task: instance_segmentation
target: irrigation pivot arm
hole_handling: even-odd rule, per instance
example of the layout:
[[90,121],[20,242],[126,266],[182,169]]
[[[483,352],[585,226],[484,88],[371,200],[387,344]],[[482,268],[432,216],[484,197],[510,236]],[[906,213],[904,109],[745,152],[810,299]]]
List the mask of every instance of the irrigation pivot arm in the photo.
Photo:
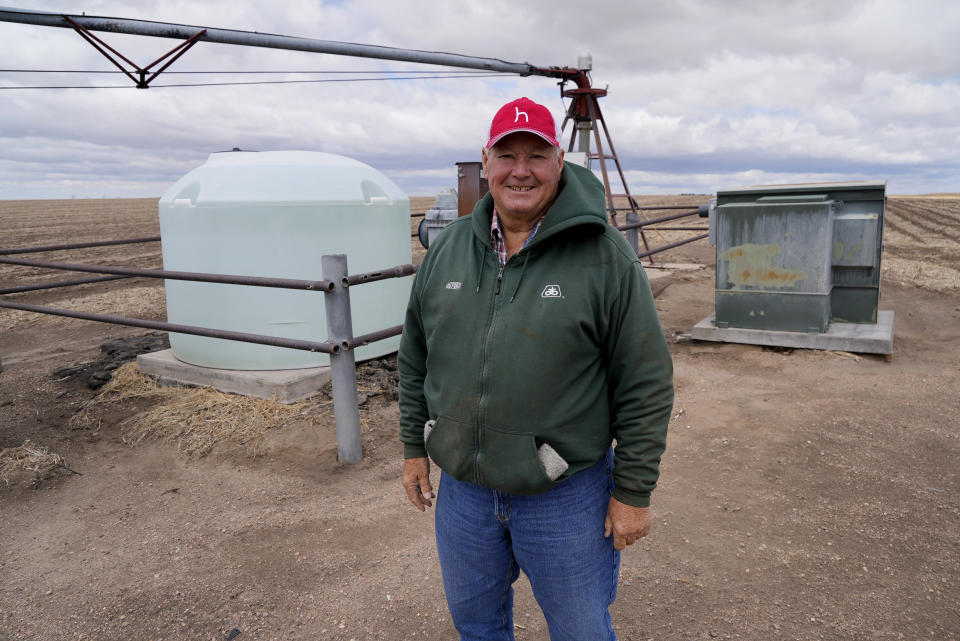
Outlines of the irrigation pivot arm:
[[[627,223],[637,223],[638,207],[630,192],[599,107],[598,98],[606,95],[606,90],[592,87],[588,70],[568,67],[544,66],[442,52],[436,52],[295,37],[291,36],[111,17],[62,14],[0,6],[0,21],[74,29],[135,82],[138,88],[148,88],[150,82],[195,43],[201,41],[217,43],[399,61],[561,79],[561,94],[572,99],[563,124],[573,119],[577,126],[571,133],[570,146],[571,152],[578,129],[582,129],[581,150],[600,163],[611,221],[616,222],[616,208],[606,168],[606,160],[614,160],[630,207]],[[93,35],[92,31],[98,31],[167,38],[180,40],[181,44],[145,68],[140,68]],[[137,79],[113,57],[111,53],[121,58],[140,75]],[[602,127],[610,153],[604,152],[600,131]],[[571,80],[578,88],[565,91],[562,86]],[[591,130],[597,151],[589,154]],[[162,62],[163,66],[148,78],[148,70]],[[637,239],[630,233],[631,246],[638,250]]]
[[492,58],[474,57],[442,52],[435,52],[304,38],[290,36],[121,18],[55,13],[0,6],[0,21],[75,29],[74,22],[89,31],[101,31],[184,40],[194,38],[199,41],[350,56],[382,59],[519,74],[524,76],[533,75],[561,78],[572,78],[580,70],[563,67],[540,67],[525,63],[510,62]]

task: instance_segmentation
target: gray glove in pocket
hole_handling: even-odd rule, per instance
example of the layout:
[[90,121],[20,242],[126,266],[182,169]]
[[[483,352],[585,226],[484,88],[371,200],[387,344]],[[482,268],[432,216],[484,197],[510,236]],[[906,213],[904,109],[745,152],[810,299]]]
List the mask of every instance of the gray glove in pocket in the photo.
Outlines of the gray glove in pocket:
[[[558,478],[568,469],[569,465],[549,444],[544,443],[537,449],[538,457],[549,479],[553,481]],[[423,432],[424,444],[428,441],[430,435],[436,424],[436,420],[430,420],[425,423]]]
[[538,457],[545,470],[548,477],[552,482],[560,477],[567,469],[569,465],[550,445],[543,443],[538,449]]

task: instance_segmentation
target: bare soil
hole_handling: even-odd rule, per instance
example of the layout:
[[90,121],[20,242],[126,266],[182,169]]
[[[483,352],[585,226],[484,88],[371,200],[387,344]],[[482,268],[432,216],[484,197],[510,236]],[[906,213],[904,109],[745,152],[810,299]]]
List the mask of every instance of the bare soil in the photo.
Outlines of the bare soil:
[[[882,307],[897,314],[894,358],[677,341],[713,309],[713,249],[703,241],[658,256],[658,262],[704,264],[700,270],[672,269],[658,284],[657,306],[676,364],[677,401],[659,489],[654,493],[654,527],[650,537],[626,551],[613,624],[622,640],[750,639],[960,639],[960,200],[947,194],[929,198],[891,198],[887,206]],[[0,309],[0,450],[29,440],[60,455],[78,475],[62,470],[0,486],[0,639],[197,640],[256,639],[455,639],[445,606],[433,541],[433,519],[410,508],[398,483],[402,452],[396,437],[398,409],[389,394],[373,392],[362,408],[365,459],[361,465],[337,464],[332,407],[321,395],[303,402],[294,420],[268,433],[259,457],[226,445],[197,460],[161,442],[124,443],[122,422],[149,409],[151,400],[104,405],[88,428],[71,429],[67,422],[94,393],[79,377],[53,376],[54,369],[96,360],[106,340],[146,334],[143,330]],[[158,235],[155,200],[0,201],[0,246],[11,247]],[[134,279],[2,297],[8,300],[163,320],[162,283]],[[160,267],[159,245],[145,244],[22,256],[47,260]],[[525,641],[549,638],[527,582],[518,581],[516,638]],[[73,274],[0,264],[0,287],[71,278]],[[700,204],[705,196],[641,197],[641,205]],[[688,233],[651,234],[651,246],[675,241]],[[414,199],[414,211],[425,211],[432,199]]]

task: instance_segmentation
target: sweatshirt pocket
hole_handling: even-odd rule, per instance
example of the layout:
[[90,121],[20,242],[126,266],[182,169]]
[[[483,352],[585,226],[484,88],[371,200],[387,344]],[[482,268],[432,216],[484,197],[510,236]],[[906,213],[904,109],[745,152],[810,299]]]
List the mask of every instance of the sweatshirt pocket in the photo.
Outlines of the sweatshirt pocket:
[[484,485],[506,493],[529,494],[537,494],[549,490],[554,484],[540,459],[535,439],[532,433],[510,431],[486,426],[480,466],[480,474]]
[[475,457],[475,432],[472,424],[467,424],[445,416],[440,416],[434,421],[429,421],[434,423],[425,439],[425,446],[430,457],[440,468],[458,480],[466,481],[473,480],[473,468]]

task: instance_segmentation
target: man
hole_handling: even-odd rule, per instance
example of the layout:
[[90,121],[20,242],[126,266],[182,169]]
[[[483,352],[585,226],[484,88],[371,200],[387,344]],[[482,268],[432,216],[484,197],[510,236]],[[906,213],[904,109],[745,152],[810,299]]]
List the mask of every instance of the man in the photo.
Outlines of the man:
[[673,399],[672,364],[641,264],[621,234],[606,223],[603,186],[590,171],[564,162],[550,111],[525,97],[505,105],[495,114],[481,159],[490,190],[469,215],[452,223],[436,238],[420,267],[412,290],[399,354],[401,430],[405,460],[402,482],[412,504],[422,512],[434,499],[428,454],[442,470],[435,517],[438,550],[448,606],[461,640],[513,640],[512,585],[522,570],[528,577],[554,640],[585,641],[615,639],[608,610],[616,595],[620,550],[649,533],[649,496],[655,485]]

